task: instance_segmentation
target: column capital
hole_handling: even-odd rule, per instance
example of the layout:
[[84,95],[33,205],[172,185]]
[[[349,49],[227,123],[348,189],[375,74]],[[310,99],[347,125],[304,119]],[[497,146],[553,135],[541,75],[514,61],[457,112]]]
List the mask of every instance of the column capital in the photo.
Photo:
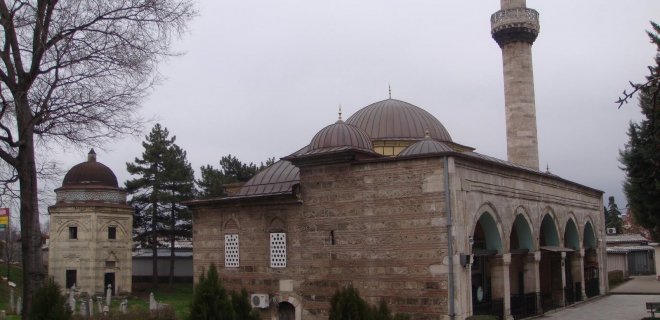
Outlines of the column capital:
[[502,259],[504,264],[506,265],[510,265],[511,261],[511,254],[509,253],[505,253],[504,255],[503,253]]
[[535,262],[540,262],[541,258],[541,251],[536,251],[532,254],[534,254],[534,258]]

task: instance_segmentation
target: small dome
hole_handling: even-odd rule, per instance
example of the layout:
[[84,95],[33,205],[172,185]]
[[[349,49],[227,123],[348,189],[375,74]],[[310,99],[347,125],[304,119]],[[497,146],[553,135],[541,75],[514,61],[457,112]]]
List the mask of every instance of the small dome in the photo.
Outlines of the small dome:
[[85,186],[104,186],[118,188],[117,178],[111,169],[101,163],[96,161],[96,154],[92,148],[88,155],[88,161],[75,165],[68,171],[63,180],[62,187]]
[[346,123],[357,127],[365,131],[371,139],[375,141],[388,140],[419,140],[424,139],[426,130],[429,131],[431,138],[441,141],[452,141],[451,137],[440,121],[428,112],[418,107],[406,102],[394,99],[389,99],[374,103],[361,109],[347,119]]
[[346,123],[339,119],[336,123],[327,126],[319,131],[312,139],[309,146],[309,151],[327,148],[344,147],[373,151],[373,146],[370,138],[364,131],[359,128]]
[[428,137],[423,140],[417,142],[405,148],[398,156],[409,156],[414,155],[429,154],[454,151],[453,149],[445,143],[434,140]]

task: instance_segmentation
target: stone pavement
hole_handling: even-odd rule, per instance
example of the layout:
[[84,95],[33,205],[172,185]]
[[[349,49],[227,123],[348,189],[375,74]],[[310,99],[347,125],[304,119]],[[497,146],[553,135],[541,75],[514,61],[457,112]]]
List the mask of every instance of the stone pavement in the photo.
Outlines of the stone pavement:
[[615,295],[609,295],[562,309],[549,312],[534,319],[588,320],[606,319],[619,320],[639,320],[645,317],[650,317],[645,308],[645,302],[660,302],[660,295],[623,295],[617,294]]
[[[660,302],[660,282],[656,280],[656,276],[636,276],[631,280],[611,290],[609,295],[596,298],[592,300],[547,313],[536,319],[544,319],[581,320],[604,319],[629,320],[639,320],[645,317],[650,317],[645,308],[645,302]],[[656,315],[659,319],[660,315]]]
[[611,294],[660,294],[660,281],[657,281],[655,274],[650,276],[638,276],[632,277],[632,279],[618,286],[610,291]]

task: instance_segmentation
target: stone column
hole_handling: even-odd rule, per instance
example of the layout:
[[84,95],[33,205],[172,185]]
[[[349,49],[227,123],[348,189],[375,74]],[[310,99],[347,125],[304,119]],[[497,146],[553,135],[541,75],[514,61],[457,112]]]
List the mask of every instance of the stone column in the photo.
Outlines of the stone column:
[[511,313],[511,301],[510,296],[511,298],[510,289],[510,274],[511,254],[509,253],[503,255],[502,260],[502,273],[504,280],[504,294],[503,292],[504,306],[503,317],[507,320],[513,320]]
[[501,0],[501,10],[491,15],[491,35],[502,49],[505,98],[505,107],[507,134],[507,153],[508,161],[534,169],[539,169],[537,133],[535,110],[535,101],[531,47],[537,36],[540,29],[539,25],[538,14],[535,10],[526,8],[525,0]]
[[579,262],[579,268],[580,268],[579,272],[581,284],[581,293],[580,291],[581,299],[579,300],[585,300],[586,298],[586,290],[585,292],[586,283],[584,269],[585,249],[581,249],[576,253],[578,254]]
[[561,252],[561,278],[562,278],[560,306],[566,306],[566,294],[565,289],[567,285],[566,268],[565,269],[566,257],[566,252]]
[[533,253],[534,259],[533,266],[533,270],[535,281],[536,302],[537,310],[538,315],[543,313],[542,303],[541,290],[540,271],[541,251],[537,251]]

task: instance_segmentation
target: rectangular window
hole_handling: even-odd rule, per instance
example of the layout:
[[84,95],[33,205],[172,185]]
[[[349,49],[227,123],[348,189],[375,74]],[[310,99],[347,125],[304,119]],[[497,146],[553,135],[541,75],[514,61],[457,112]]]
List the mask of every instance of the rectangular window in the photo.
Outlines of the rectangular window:
[[270,233],[270,262],[271,268],[286,268],[286,233]]
[[116,226],[109,226],[108,229],[108,239],[116,239]]
[[70,288],[74,285],[76,284],[77,278],[77,270],[66,270],[66,288]]
[[69,228],[69,239],[78,239],[77,234],[77,228],[78,227],[72,226],[70,227]]
[[239,239],[238,234],[229,234],[225,236],[225,267],[239,267],[239,260],[240,262],[239,253]]

